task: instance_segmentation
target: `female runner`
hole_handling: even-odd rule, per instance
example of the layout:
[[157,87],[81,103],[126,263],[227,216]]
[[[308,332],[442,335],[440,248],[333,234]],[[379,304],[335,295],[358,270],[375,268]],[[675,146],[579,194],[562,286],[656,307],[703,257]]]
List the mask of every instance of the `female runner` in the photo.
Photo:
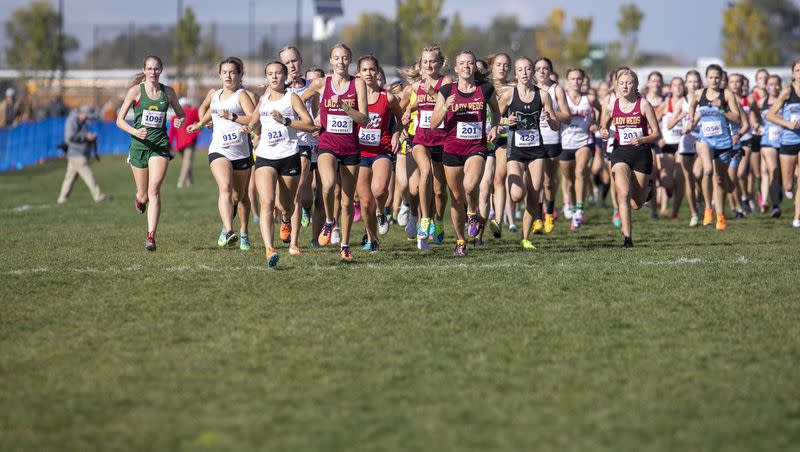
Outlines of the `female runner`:
[[333,74],[313,81],[301,97],[304,103],[317,95],[320,99],[320,112],[321,132],[319,138],[319,153],[317,170],[320,176],[326,219],[318,239],[320,246],[329,245],[335,224],[334,209],[334,190],[337,172],[340,176],[342,217],[340,251],[340,259],[346,263],[353,260],[349,244],[351,228],[354,214],[353,200],[357,182],[360,158],[357,142],[357,128],[355,124],[365,126],[368,122],[368,106],[366,97],[367,91],[364,81],[349,74],[348,69],[352,61],[352,52],[345,44],[334,44],[329,53],[330,62],[333,67]]
[[[222,89],[210,90],[203,104],[211,106],[200,121],[189,126],[188,131],[193,132],[201,129],[209,122],[213,122],[213,131],[212,140],[208,150],[209,167],[218,187],[218,207],[223,226],[216,244],[221,247],[234,245],[239,239],[232,227],[234,210],[246,194],[253,162],[246,134],[240,133],[241,126],[249,123],[255,108],[251,99],[239,85],[244,74],[241,61],[236,58],[227,58],[219,64],[218,74],[222,83]],[[242,217],[246,222],[248,213]],[[246,231],[242,231],[243,236],[247,236]]]
[[[760,108],[763,120],[763,126],[761,141],[762,166],[763,170],[761,184],[760,204],[768,206],[767,201],[771,201],[773,218],[779,218],[781,214],[779,188],[780,173],[778,151],[781,146],[782,127],[772,122],[767,118],[767,114],[777,102],[782,91],[781,78],[777,75],[769,75],[766,87],[766,93],[762,101]],[[776,111],[777,117],[782,117],[783,113],[781,105]],[[765,206],[762,211],[766,210]]]
[[[359,58],[358,65],[359,76],[366,83],[369,119],[368,125],[359,127],[358,137],[361,156],[357,190],[359,195],[361,212],[368,236],[363,248],[367,251],[375,252],[379,249],[378,232],[378,212],[383,215],[387,200],[392,169],[392,154],[398,150],[401,123],[403,114],[398,99],[379,85],[378,76],[380,69],[378,59],[371,55]],[[390,124],[394,118],[395,132],[390,131]]]
[[[788,199],[795,197],[795,206],[792,226],[800,229],[800,197],[793,195],[793,187],[798,166],[798,154],[800,150],[800,59],[794,61],[791,67],[792,81],[791,85],[785,88],[767,113],[767,119],[773,123],[783,127],[781,135],[781,144],[779,152],[784,193]],[[783,114],[779,116],[778,111],[782,106]]]
[[[470,238],[476,238],[485,219],[480,219],[477,213],[480,181],[485,165],[487,139],[493,143],[496,137],[500,113],[493,85],[476,76],[476,57],[471,51],[463,51],[456,56],[456,67],[457,81],[442,87],[439,91],[435,109],[431,119],[431,128],[436,128],[443,123],[446,134],[443,150],[443,161],[447,181],[451,194],[451,218],[457,239],[454,254],[458,257],[466,256],[466,246],[463,229],[466,220]],[[492,126],[487,134],[485,126],[487,103],[492,114]]]
[[544,178],[544,165],[547,155],[542,143],[540,128],[540,119],[544,118],[551,130],[559,129],[560,124],[554,117],[550,96],[543,93],[533,82],[534,64],[529,58],[521,57],[515,63],[516,86],[504,93],[499,100],[500,111],[506,116],[509,127],[509,133],[507,166],[509,193],[510,199],[514,202],[526,201],[526,210],[523,217],[521,246],[525,249],[536,249],[529,239],[534,220],[541,217],[539,198]]
[[625,68],[617,73],[617,99],[604,110],[601,121],[601,133],[604,139],[608,139],[609,135],[608,126],[613,123],[615,127],[615,136],[611,158],[613,182],[616,186],[620,216],[622,223],[621,227],[624,238],[622,247],[629,248],[633,246],[632,233],[631,208],[638,210],[647,201],[652,198],[654,191],[653,183],[650,178],[653,162],[650,146],[660,141],[661,135],[654,109],[647,100],[642,97],[637,90],[638,78],[635,72]]
[[581,88],[586,75],[582,68],[571,68],[566,71],[567,86],[566,95],[566,105],[570,112],[571,119],[569,124],[561,127],[561,141],[562,151],[560,155],[560,167],[568,197],[575,202],[571,222],[571,229],[576,230],[585,222],[584,203],[590,191],[589,176],[589,168],[592,156],[593,134],[596,129],[595,120],[595,111],[602,109],[595,96],[581,94]]
[[[159,82],[160,76],[163,70],[163,64],[159,56],[149,55],[143,60],[143,71],[136,76],[127,92],[116,119],[117,127],[131,135],[128,161],[133,173],[136,187],[135,208],[141,214],[147,211],[147,234],[145,242],[145,250],[156,251],[155,233],[157,229],[161,207],[160,189],[171,157],[166,128],[166,112],[171,105],[179,119],[173,123],[177,128],[182,126],[185,116],[174,89]],[[133,126],[127,123],[125,117],[132,106],[135,117]]]
[[[700,139],[696,144],[697,151],[704,160],[703,195],[705,199],[705,207],[703,225],[710,225],[713,221],[711,203],[712,192],[717,216],[716,229],[720,231],[726,230],[725,201],[727,190],[727,167],[732,157],[733,140],[729,123],[742,121],[734,93],[729,89],[720,87],[723,71],[719,65],[713,64],[706,68],[706,88],[697,93],[690,101],[689,114],[693,121],[688,127],[689,131],[700,124]],[[712,175],[706,168],[706,161],[713,159],[713,187],[710,179]],[[696,117],[695,112],[699,113]]]
[[[296,94],[287,89],[288,68],[279,60],[266,64],[265,71],[267,87],[260,103],[258,116],[254,116],[242,131],[248,133],[260,123],[260,135],[259,144],[256,150],[255,176],[261,210],[260,231],[265,244],[267,265],[272,268],[278,264],[279,256],[273,245],[274,227],[274,209],[278,208],[284,218],[291,218],[295,206],[296,196],[301,174],[301,150],[297,131],[313,132],[315,127],[305,105]],[[298,256],[299,252],[291,252],[292,243],[290,253]]]

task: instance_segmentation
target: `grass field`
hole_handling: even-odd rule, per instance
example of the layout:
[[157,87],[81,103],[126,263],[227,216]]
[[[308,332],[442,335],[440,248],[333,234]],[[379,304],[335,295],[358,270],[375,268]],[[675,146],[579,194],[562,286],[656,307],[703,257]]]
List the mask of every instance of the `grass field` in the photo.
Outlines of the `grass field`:
[[394,228],[376,256],[354,249],[356,264],[340,265],[335,249],[311,250],[304,230],[302,258],[289,257],[283,245],[279,271],[265,269],[260,234],[253,228],[254,250],[248,253],[215,247],[219,228],[215,186],[202,156],[196,160],[194,188],[176,190],[177,165],[172,164],[164,192],[164,208],[156,253],[143,251],[145,220],[132,207],[133,180],[122,156],[113,156],[94,166],[100,185],[116,199],[111,204],[95,205],[80,181],[67,205],[55,205],[65,161],[0,176],[0,285],[0,450],[190,450],[485,451],[490,450],[647,451],[800,451],[800,297],[798,293],[800,237],[785,216],[777,222],[759,214],[731,223],[725,233],[685,227],[687,222],[651,221],[643,211],[635,216],[635,249],[623,250],[606,212],[590,208],[584,229],[572,233],[562,219],[551,236],[536,236],[538,250],[524,254],[508,234],[458,260],[452,258],[452,239],[423,256]]

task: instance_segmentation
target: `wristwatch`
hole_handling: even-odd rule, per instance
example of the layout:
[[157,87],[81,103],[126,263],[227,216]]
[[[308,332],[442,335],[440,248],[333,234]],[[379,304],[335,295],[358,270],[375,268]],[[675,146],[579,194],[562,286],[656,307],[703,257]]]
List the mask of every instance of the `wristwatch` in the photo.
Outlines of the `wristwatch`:
[[285,117],[283,123],[283,125],[288,127],[291,123],[291,118],[287,117]]

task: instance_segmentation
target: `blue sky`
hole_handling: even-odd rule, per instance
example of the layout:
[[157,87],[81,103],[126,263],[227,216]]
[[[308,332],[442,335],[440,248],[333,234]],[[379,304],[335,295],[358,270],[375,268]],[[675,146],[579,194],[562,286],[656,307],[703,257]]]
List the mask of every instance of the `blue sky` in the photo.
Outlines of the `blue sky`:
[[[640,48],[646,51],[657,51],[674,55],[690,63],[700,56],[718,56],[720,51],[722,12],[730,0],[646,0],[635,2],[645,14],[640,35]],[[456,11],[460,11],[463,21],[468,24],[485,25],[496,14],[513,14],[524,24],[540,24],[554,7],[561,7],[566,11],[568,24],[575,16],[589,16],[594,18],[591,38],[593,42],[606,42],[618,38],[616,22],[620,5],[632,0],[495,0],[491,2],[493,9],[488,10],[486,0],[445,0],[444,14],[451,17]],[[87,30],[91,24],[168,23],[175,21],[178,0],[63,0],[65,5],[65,21],[67,30]],[[247,23],[250,0],[183,0],[184,5],[193,7],[200,23]],[[292,0],[255,0],[256,24],[282,22],[292,24],[295,20],[296,2]],[[395,0],[343,0],[345,17],[339,19],[344,23],[354,22],[359,14],[365,12],[378,12],[394,17]],[[3,7],[0,11],[0,21],[5,22],[15,8],[29,5],[30,0],[2,0]],[[310,22],[313,12],[311,0],[301,0],[306,23]]]

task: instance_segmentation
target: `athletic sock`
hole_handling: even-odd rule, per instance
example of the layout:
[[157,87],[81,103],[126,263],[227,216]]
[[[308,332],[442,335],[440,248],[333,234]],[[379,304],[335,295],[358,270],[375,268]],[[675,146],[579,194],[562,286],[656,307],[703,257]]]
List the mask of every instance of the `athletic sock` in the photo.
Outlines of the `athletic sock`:
[[575,205],[575,208],[578,210],[582,210],[583,208],[583,203],[582,201],[578,201]]
[[552,215],[554,211],[554,201],[547,201],[546,204],[546,214]]

